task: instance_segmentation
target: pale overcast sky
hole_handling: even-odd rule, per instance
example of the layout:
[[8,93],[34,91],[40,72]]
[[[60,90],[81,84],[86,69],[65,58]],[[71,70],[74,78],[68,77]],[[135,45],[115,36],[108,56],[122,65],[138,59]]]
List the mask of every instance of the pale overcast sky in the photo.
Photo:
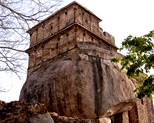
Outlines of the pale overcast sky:
[[[95,14],[100,18],[102,19],[102,23],[101,21],[100,26],[104,31],[106,31],[115,37],[116,45],[119,47],[124,38],[131,34],[131,35],[138,36],[143,35],[154,29],[154,0],[75,0],[91,11]],[[5,74],[1,74],[0,81],[0,87],[3,87],[7,89],[11,89],[9,92],[5,93],[0,93],[0,100],[8,101],[17,100],[18,100],[19,94],[22,86],[26,79],[26,76],[23,77],[23,80],[19,80],[13,76],[11,77]],[[66,0],[63,4],[63,6],[73,1],[74,0]]]

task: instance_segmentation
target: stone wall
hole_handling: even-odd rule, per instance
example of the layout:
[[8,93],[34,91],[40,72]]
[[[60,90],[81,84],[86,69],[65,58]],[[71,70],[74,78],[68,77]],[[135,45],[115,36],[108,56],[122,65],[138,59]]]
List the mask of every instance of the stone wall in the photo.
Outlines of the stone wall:
[[93,42],[97,43],[101,45],[106,45],[106,47],[115,47],[115,49],[117,49],[115,45],[115,40],[113,36],[106,32],[102,32],[104,31],[99,27],[99,23],[101,20],[91,12],[85,8],[75,2],[57,12],[29,30],[28,32],[30,35],[30,48],[26,51],[29,55],[29,62],[28,75],[34,70],[39,67],[42,63],[59,55],[75,47],[76,42]]
[[[40,67],[40,65],[49,60],[72,49],[75,48],[78,42],[92,42],[98,44],[104,48],[105,49],[112,50],[116,51],[117,48],[112,47],[108,44],[107,43],[102,41],[103,39],[97,37],[99,36],[95,35],[84,28],[79,26],[80,25],[74,25],[74,26],[67,29],[68,30],[61,31],[58,35],[54,35],[47,40],[44,41],[33,47],[30,47],[27,51],[29,54],[29,63],[28,74],[29,74],[34,70],[39,67]],[[80,45],[81,47],[83,46],[81,45]]]
[[88,11],[79,5],[74,3],[73,5],[66,7],[68,8],[63,8],[63,9],[57,12],[39,24],[35,27],[28,31],[30,33],[31,37],[31,46],[43,40],[52,35],[65,28],[74,23],[78,23],[80,24],[91,31],[91,32],[95,33],[99,33],[99,23],[101,20],[92,13]]

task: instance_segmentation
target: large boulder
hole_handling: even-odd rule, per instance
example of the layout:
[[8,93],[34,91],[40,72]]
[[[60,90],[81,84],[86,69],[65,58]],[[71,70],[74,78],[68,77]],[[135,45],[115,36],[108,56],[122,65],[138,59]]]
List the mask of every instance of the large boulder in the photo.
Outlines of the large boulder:
[[31,73],[28,77],[21,91],[20,98],[21,101],[26,101],[32,103],[38,103],[36,102],[44,103],[47,107],[49,111],[57,112],[59,114],[63,116],[69,116],[82,118],[87,119],[89,118],[94,119],[100,117],[108,117],[121,112],[126,111],[131,109],[134,104],[135,100],[135,94],[133,93],[134,85],[131,80],[128,79],[125,72],[119,72],[119,66],[112,63],[110,59],[104,59],[97,56],[88,55],[84,54],[78,54],[76,57],[73,55],[74,58],[70,57],[71,58],[59,59],[47,63]]

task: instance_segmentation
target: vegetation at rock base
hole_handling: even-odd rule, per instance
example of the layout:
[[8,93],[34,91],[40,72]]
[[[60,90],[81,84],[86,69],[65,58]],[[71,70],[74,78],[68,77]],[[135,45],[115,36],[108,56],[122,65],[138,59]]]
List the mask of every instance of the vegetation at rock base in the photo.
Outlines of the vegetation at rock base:
[[[123,57],[122,58],[118,57],[112,59],[112,61],[116,63],[120,62],[122,66],[121,68],[121,72],[124,69],[126,69],[128,78],[135,77],[141,77],[140,82],[140,84],[135,84],[136,88],[134,91],[137,93],[138,98],[142,99],[142,98],[146,96],[152,99],[152,94],[154,94],[154,74],[153,74],[150,72],[153,68],[154,70],[154,45],[153,41],[154,37],[154,29],[147,34],[139,37],[137,37],[130,35],[122,42],[122,47],[121,45],[120,51],[125,49],[127,50],[127,54]],[[149,76],[146,77],[146,76],[143,77],[139,76],[143,73],[147,73]]]

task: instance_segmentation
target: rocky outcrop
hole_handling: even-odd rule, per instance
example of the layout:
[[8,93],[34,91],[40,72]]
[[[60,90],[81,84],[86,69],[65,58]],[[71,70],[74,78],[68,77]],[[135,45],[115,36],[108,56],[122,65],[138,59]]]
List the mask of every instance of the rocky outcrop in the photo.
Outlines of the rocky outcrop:
[[49,111],[57,112],[59,114],[63,116],[69,116],[82,118],[87,119],[94,119],[100,117],[108,117],[117,113],[123,112],[131,109],[134,104],[135,100],[135,94],[133,93],[134,87],[132,81],[127,78],[126,72],[119,72],[119,66],[111,62],[111,55],[110,51],[106,52],[106,53],[102,51],[103,56],[102,57],[95,55],[91,54],[98,53],[96,49],[100,50],[93,43],[91,47],[95,47],[95,51],[92,52],[89,46],[85,45],[85,50],[82,46],[82,50],[75,49],[70,51],[66,54],[60,58],[60,57],[45,64],[41,67],[30,74],[21,91],[20,98],[21,101],[26,101],[32,103],[38,103],[36,102],[44,103],[47,107]]
[[0,101],[0,123],[110,123],[111,119],[110,118],[94,119],[81,119],[76,117],[72,117],[60,116],[56,113],[54,112],[47,112],[47,111],[46,107],[42,104],[39,103],[33,104],[28,103],[19,101],[15,101],[8,103],[3,102],[5,101]]
[[55,123],[111,123],[111,119],[110,118],[106,118],[92,119],[81,119],[76,117],[72,117],[60,116],[56,113],[54,112],[52,112],[50,113]]
[[24,102],[15,101],[8,103],[6,103],[2,101],[0,101],[0,123],[54,123],[54,122],[51,117],[49,113],[47,113],[47,111],[46,107],[42,104],[37,103],[35,104],[31,104]]

